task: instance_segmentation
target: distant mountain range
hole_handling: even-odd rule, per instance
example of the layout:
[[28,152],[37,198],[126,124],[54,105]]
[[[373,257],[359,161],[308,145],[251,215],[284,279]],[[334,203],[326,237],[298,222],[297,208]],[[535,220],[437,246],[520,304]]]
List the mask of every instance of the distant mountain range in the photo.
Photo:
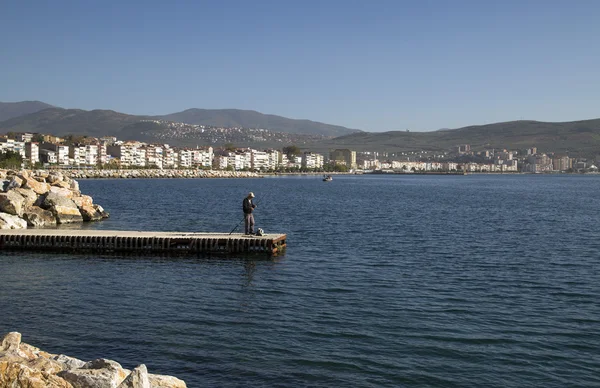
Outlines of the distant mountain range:
[[54,107],[53,106],[39,101],[21,101],[23,102],[4,103],[0,102],[0,122],[13,118],[37,112],[41,110]]
[[417,132],[397,131],[373,133],[362,132],[343,136],[321,142],[313,147],[317,151],[335,148],[348,148],[360,151],[392,152],[401,151],[442,151],[449,150],[459,145],[469,144],[472,150],[499,149],[521,150],[532,147],[537,147],[540,152],[553,152],[575,156],[593,156],[600,155],[600,119],[564,122],[515,121],[476,126],[471,126],[455,129],[446,129],[430,132]]
[[[298,120],[246,110],[226,109],[217,110],[191,109],[163,116],[146,116],[130,115],[108,110],[61,109],[36,100],[14,103],[0,103],[0,132],[33,132],[60,135],[73,134],[97,137],[109,135],[125,140],[136,140],[150,142],[162,142],[180,146],[215,145],[230,142],[237,146],[250,146],[256,138],[260,147],[294,145],[317,152],[324,152],[336,148],[348,148],[358,151],[392,152],[407,151],[446,151],[463,144],[469,144],[473,150],[502,149],[520,150],[536,146],[541,152],[553,152],[575,156],[594,156],[600,154],[600,119],[566,122],[515,121],[426,132],[393,131],[389,132],[363,132],[358,130],[306,120]],[[248,131],[230,136],[210,137],[211,132],[200,132],[194,125],[226,127],[260,128],[275,132],[293,134],[294,136],[283,136],[271,133],[262,136],[255,131]],[[265,137],[272,142],[263,142]]]
[[132,140],[142,140],[145,125],[136,125],[133,129],[130,125],[151,120],[162,120],[190,124],[226,127],[259,128],[278,132],[333,137],[358,132],[359,130],[307,120],[291,119],[279,116],[264,114],[254,111],[231,109],[208,110],[202,109],[189,109],[185,111],[161,116],[148,116],[130,115],[109,110],[94,110],[88,111],[77,109],[66,109],[53,107],[49,104],[37,102],[0,103],[0,131],[30,132],[49,133],[57,135],[74,134],[92,136],[99,136],[110,135],[125,139],[125,135],[130,136]]

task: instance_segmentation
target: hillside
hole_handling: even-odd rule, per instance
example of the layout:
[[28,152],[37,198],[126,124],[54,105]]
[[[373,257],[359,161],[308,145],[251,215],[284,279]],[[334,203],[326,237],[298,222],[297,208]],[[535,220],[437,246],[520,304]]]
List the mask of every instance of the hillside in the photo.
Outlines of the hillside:
[[326,136],[315,134],[298,134],[246,128],[221,128],[181,123],[163,120],[153,120],[145,116],[128,115],[108,110],[97,110],[89,111],[73,109],[51,108],[23,116],[17,117],[0,123],[0,132],[27,132],[51,134],[61,136],[69,134],[95,137],[108,136],[115,136],[122,140],[136,140],[151,143],[164,143],[176,146],[187,146],[192,147],[204,145],[210,145],[217,146],[231,143],[239,147],[253,146],[263,148],[280,148],[287,145],[295,145],[303,146],[308,143],[325,140]]
[[335,148],[350,148],[359,151],[384,151],[393,152],[397,151],[438,150],[449,150],[461,144],[469,144],[473,150],[494,149],[506,148],[515,150],[536,147],[542,152],[568,153],[572,155],[593,156],[600,153],[600,119],[559,123],[531,121],[515,121],[429,132],[413,132],[397,131],[378,133],[358,133],[340,137],[309,146],[317,150],[325,150]]
[[41,111],[0,122],[0,130],[4,132],[8,131],[19,132],[33,132],[51,134],[59,136],[69,134],[93,136],[94,137],[107,136],[118,136],[121,129],[127,125],[140,121],[144,117],[124,114],[108,110],[96,110],[88,111],[76,109],[48,108]]
[[218,127],[233,127],[258,128],[281,132],[301,134],[315,134],[332,137],[346,135],[351,133],[360,132],[359,130],[307,120],[290,119],[285,117],[261,113],[249,110],[227,109],[189,109],[184,111],[167,115],[156,117],[165,120],[191,124],[208,125]]
[[23,101],[21,102],[0,102],[0,122],[2,121],[40,111],[41,110],[54,107],[53,106],[39,101]]

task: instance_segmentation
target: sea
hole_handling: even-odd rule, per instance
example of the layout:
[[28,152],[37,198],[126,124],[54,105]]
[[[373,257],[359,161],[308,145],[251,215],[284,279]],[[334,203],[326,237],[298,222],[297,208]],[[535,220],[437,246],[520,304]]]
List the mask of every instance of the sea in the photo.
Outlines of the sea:
[[330,183],[317,176],[294,176],[247,179],[152,179],[80,180],[80,188],[112,215],[106,221],[67,227],[120,230],[242,233],[242,200],[251,190],[256,196],[256,224],[267,233],[287,233],[287,249],[283,257],[169,257],[0,252],[0,335],[14,330],[22,333],[23,341],[52,353],[61,353],[84,360],[109,358],[130,369],[143,363],[151,373],[176,376],[192,387],[600,387],[600,175],[478,175],[456,176],[398,175],[336,175]]

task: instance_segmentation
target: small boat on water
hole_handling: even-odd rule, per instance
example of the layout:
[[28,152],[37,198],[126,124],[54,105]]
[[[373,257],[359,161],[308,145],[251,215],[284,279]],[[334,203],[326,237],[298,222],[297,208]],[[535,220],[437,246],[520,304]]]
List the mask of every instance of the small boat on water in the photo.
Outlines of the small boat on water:
[[323,181],[326,182],[332,181],[333,179],[331,175],[324,175],[323,177]]

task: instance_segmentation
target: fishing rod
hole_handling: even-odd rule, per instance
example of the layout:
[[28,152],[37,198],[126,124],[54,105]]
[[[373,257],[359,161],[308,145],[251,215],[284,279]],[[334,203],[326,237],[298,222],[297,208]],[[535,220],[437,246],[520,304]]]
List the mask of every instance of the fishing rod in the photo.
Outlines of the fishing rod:
[[[230,231],[229,235],[231,235],[240,225],[245,219],[245,214],[244,216],[241,220],[241,221],[237,223],[235,227]],[[255,205],[256,208],[258,204],[264,197],[264,193],[259,199],[257,199],[256,203],[252,203]]]

